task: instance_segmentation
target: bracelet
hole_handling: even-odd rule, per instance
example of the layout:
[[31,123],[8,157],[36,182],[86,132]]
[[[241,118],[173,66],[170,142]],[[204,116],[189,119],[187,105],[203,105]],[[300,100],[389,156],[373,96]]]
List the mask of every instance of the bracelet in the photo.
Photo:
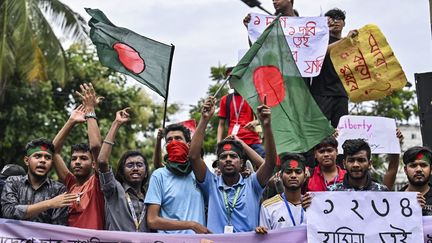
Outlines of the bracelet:
[[112,146],[116,144],[115,143],[111,141],[105,140],[103,140],[103,144],[104,143],[108,144]]
[[96,113],[94,112],[89,112],[85,114],[85,119],[87,120],[89,118],[93,118],[93,119],[97,120]]

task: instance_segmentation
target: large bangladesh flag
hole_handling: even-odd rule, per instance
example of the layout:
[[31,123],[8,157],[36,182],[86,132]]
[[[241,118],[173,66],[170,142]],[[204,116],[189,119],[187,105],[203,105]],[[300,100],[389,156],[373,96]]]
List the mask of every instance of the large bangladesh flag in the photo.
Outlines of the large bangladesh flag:
[[92,41],[96,46],[99,59],[103,65],[130,76],[159,94],[166,99],[167,96],[171,65],[174,49],[174,45],[167,45],[140,35],[128,29],[115,26],[105,15],[101,10],[86,8],[87,13],[92,17],[89,22],[90,29],[90,37]]
[[305,152],[311,149],[323,139],[332,134],[334,130],[315,102],[302,78],[293,58],[280,24],[279,18],[276,18],[268,27],[239,62],[233,70],[230,80],[230,85],[235,88],[254,110],[263,103],[265,96],[267,104],[272,110],[272,128],[275,138],[278,153],[289,152]]

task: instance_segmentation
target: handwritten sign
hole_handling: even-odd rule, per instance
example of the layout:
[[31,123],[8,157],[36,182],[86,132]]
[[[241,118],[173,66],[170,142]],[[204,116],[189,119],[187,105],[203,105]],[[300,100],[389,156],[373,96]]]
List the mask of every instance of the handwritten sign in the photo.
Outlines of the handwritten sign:
[[369,24],[358,30],[359,32],[358,36],[353,39],[348,38],[343,40],[334,47],[330,54],[334,67],[338,74],[352,102],[357,102],[380,99],[389,95],[394,91],[401,89],[406,85],[407,81],[406,77],[399,63],[381,31],[376,25]]
[[[280,20],[286,39],[298,68],[303,77],[314,77],[319,75],[328,46],[329,36],[329,31],[326,17],[285,17],[281,16]],[[249,38],[253,44],[265,30],[265,28],[277,17],[261,14],[251,13],[251,20],[248,25],[248,30]]]
[[345,140],[350,139],[356,139],[361,138],[366,140],[369,144],[371,148],[371,152],[375,154],[385,153],[394,154],[399,154],[401,151],[399,141],[396,135],[396,124],[394,119],[382,117],[360,116],[347,115],[340,118],[339,123],[337,128],[340,135],[337,138],[339,146],[338,147],[338,151],[341,155],[343,152],[342,145]]
[[421,210],[420,206],[417,201],[415,192],[317,192],[313,194],[312,203],[306,214],[308,220],[307,233],[308,242],[318,242],[335,243],[343,242],[347,243],[388,242],[423,242],[423,232]]

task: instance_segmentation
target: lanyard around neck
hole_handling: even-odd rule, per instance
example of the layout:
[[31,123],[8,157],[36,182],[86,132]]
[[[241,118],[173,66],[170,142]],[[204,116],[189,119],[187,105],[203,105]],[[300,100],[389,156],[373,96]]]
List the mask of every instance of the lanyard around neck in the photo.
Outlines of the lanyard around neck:
[[134,208],[130,197],[128,193],[126,191],[125,195],[133,218],[137,233],[139,230],[139,228],[144,218],[145,212],[145,205],[143,205],[143,208],[138,221],[136,214],[136,213]]
[[232,204],[229,203],[228,200],[226,192],[222,188],[223,192],[223,196],[225,207],[226,213],[228,220],[228,224],[231,225],[231,215],[235,208],[238,198],[240,190],[240,186],[238,186],[236,190],[236,191]]
[[240,113],[244,104],[244,100],[242,96],[241,98],[241,101],[239,109],[237,111],[236,98],[235,100],[235,95],[234,95],[232,100],[233,102],[235,116],[236,120],[236,124],[238,124],[239,119],[240,115]]
[[[281,194],[281,195],[284,200],[285,204],[289,214],[290,218],[292,222],[293,226],[296,226],[296,224],[291,210],[288,202],[286,198],[284,193]],[[300,226],[303,222],[304,218],[304,210],[302,206],[301,211]]]

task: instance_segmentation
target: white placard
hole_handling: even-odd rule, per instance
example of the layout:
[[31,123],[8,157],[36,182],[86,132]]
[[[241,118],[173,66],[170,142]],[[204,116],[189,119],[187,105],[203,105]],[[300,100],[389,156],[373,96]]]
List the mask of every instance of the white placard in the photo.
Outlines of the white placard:
[[308,242],[314,243],[321,242],[333,243],[340,242],[348,243],[391,242],[423,242],[422,211],[416,199],[417,193],[413,192],[314,192],[311,206],[306,210],[307,220],[307,234]]
[[356,139],[361,138],[366,140],[370,145],[372,153],[377,154],[383,153],[394,154],[399,154],[401,151],[399,141],[396,135],[396,124],[394,119],[382,117],[364,116],[358,116],[348,115],[340,118],[337,129],[339,134],[337,140],[339,144],[338,151],[341,155],[343,152],[342,145],[345,140],[350,139]]
[[[287,42],[291,50],[294,59],[300,72],[303,77],[315,77],[320,73],[324,58],[327,50],[329,38],[329,31],[326,17],[286,17],[282,16],[280,19],[281,25],[285,34]],[[248,25],[248,30],[249,38],[253,44],[265,30],[265,28],[277,17],[268,15],[253,13],[251,13],[251,19]]]

